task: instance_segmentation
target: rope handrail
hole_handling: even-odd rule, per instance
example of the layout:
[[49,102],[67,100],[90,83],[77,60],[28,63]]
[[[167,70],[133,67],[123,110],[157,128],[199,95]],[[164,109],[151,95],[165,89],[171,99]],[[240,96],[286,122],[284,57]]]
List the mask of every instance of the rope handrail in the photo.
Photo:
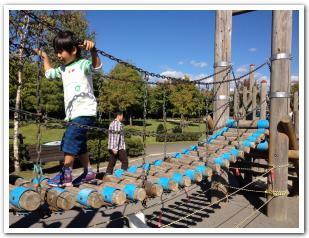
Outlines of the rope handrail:
[[254,183],[260,180],[258,179],[264,176],[274,169],[274,167],[270,169],[263,174],[257,177],[249,183],[240,188],[234,192],[233,192],[218,200],[212,203],[201,209],[197,210],[196,210],[190,214],[181,218],[166,225],[162,226],[162,228],[168,227],[172,225],[195,214],[200,211],[202,211],[212,206],[221,202],[237,193],[242,190]]

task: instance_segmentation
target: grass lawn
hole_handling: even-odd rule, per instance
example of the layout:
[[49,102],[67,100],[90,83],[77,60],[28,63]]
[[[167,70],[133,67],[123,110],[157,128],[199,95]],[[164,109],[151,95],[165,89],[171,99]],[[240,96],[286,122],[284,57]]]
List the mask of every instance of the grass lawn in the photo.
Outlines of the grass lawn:
[[[61,167],[59,161],[52,161],[54,162],[49,162],[43,165],[43,172],[44,176],[51,177],[50,175],[51,175],[60,171]],[[21,177],[27,180],[32,180],[35,176],[33,172],[33,170],[27,170],[23,171],[10,173],[13,175],[16,175]],[[77,175],[83,172],[83,168],[77,168],[73,170],[73,175]],[[107,166],[107,162],[101,162],[99,165],[100,169],[101,167],[105,167]],[[93,163],[92,166],[92,167],[96,172],[96,168],[97,164]]]
[[[28,124],[23,124],[20,128],[20,132],[25,138],[24,143],[29,145],[36,144],[37,140],[37,125],[34,123],[30,123]],[[53,129],[47,128],[42,125],[41,130],[42,135],[41,142],[42,143],[61,140],[63,135],[64,129]],[[53,161],[55,162],[50,162],[43,165],[43,171],[44,175],[48,176],[51,174],[57,173],[60,169],[60,165],[59,161]],[[201,123],[196,123],[184,128],[183,132],[199,132],[205,130],[205,124]],[[145,130],[155,132],[159,124],[164,122],[161,120],[147,119],[147,126]],[[26,170],[18,173],[14,172],[13,174],[20,176],[28,180],[30,180],[34,177],[33,170]],[[143,130],[143,120],[135,120],[132,126],[125,125],[126,128],[130,128],[141,131]],[[146,137],[146,145],[155,144],[162,144],[165,142],[156,142],[156,137]],[[167,124],[167,128],[170,129],[174,127],[179,124],[179,121],[173,120],[168,120]],[[82,168],[74,169],[74,174],[78,174],[82,172]],[[107,162],[100,163],[100,167],[104,167],[107,166]],[[10,137],[13,137],[13,128],[10,128]],[[181,141],[176,142],[169,142],[172,143],[184,143]],[[97,164],[93,164],[93,168],[96,168]],[[10,139],[10,144],[14,142]],[[138,136],[131,136],[134,137],[140,137]]]
[[[20,129],[20,133],[25,137],[24,142],[26,144],[36,144],[37,140],[37,125],[33,123],[21,126]],[[64,129],[51,129],[41,126],[41,132],[42,134],[41,143],[45,143],[47,142],[61,140],[63,135]],[[184,132],[199,132],[205,130],[205,123],[195,123],[183,129]],[[161,120],[147,119],[147,124],[146,131],[156,131],[159,124],[164,122]],[[130,128],[141,131],[143,131],[142,120],[137,120],[133,122],[133,126],[126,125],[125,128]],[[167,129],[171,129],[177,125],[179,125],[179,121],[173,120],[167,120]],[[152,144],[163,143],[161,142],[156,142],[155,137],[147,137],[146,142],[148,144]],[[10,128],[10,137],[13,137],[13,128]],[[10,143],[14,143],[12,139],[10,139]]]

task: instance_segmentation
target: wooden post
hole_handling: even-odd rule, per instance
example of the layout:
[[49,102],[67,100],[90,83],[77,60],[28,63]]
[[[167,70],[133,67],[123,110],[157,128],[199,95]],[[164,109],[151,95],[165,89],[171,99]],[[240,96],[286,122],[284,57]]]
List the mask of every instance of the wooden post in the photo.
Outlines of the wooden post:
[[256,86],[254,84],[252,91],[252,120],[255,120],[256,118],[256,111],[257,103],[256,105],[257,90]]
[[299,112],[298,108],[299,104],[298,97],[298,92],[294,92],[294,93],[293,97],[294,95],[293,107],[294,123],[295,130],[296,134],[296,137],[299,138],[298,136],[299,134]]
[[214,122],[211,116],[209,114],[206,118],[208,126],[210,130],[213,130],[215,126]]
[[266,119],[266,112],[267,104],[266,100],[267,90],[267,82],[266,80],[262,80],[261,82],[260,97],[260,119]]
[[[283,118],[280,123],[282,131],[288,136],[289,140],[289,149],[292,149],[293,151],[297,151],[298,153],[299,148],[299,144],[297,139],[296,136],[295,129],[292,123],[290,116],[287,116]],[[299,194],[299,160],[294,160],[290,161],[292,162],[295,168],[297,177],[298,178],[297,180],[293,180],[291,194],[295,195],[298,194]],[[289,150],[289,154],[288,158],[290,158],[290,150]],[[294,155],[296,154],[291,154]]]
[[239,108],[239,93],[237,89],[238,88],[235,88],[234,93],[234,117],[237,117],[238,116]]
[[[215,73],[222,70],[224,67],[222,66],[228,67],[230,66],[231,56],[231,45],[232,23],[232,11],[220,10],[216,12],[215,52],[214,62],[214,69]],[[214,91],[216,94],[214,98],[214,115],[213,117],[216,127],[224,126],[226,122],[229,117],[229,105],[222,106],[227,103],[229,99],[229,83],[224,83],[222,84],[214,84]],[[211,194],[211,199],[212,203],[217,202],[220,198],[219,194],[219,190],[222,190],[218,186],[219,181],[223,179],[222,175],[214,175],[213,180]],[[221,73],[214,76],[214,82],[221,81],[224,79],[228,80],[230,76],[224,77],[228,71],[225,71]],[[223,190],[224,197],[227,193],[227,190]],[[228,176],[224,176],[225,179]]]
[[[252,72],[250,73],[249,82],[249,91],[252,92],[253,87],[255,83],[254,76],[254,72]],[[253,71],[254,70],[254,66],[256,65],[252,64],[250,66],[250,71]]]
[[244,83],[243,88],[243,92],[242,90],[243,94],[243,101],[244,115],[244,119],[248,118],[247,117],[246,115],[248,111],[246,110],[248,110],[247,105],[248,107],[248,92],[247,87]]
[[[222,71],[222,69],[230,67],[231,53],[231,44],[232,22],[232,11],[221,11],[216,11],[216,22],[215,43],[214,72]],[[220,127],[223,126],[229,117],[229,105],[225,106],[221,106],[228,102],[229,92],[229,83],[224,83],[220,84],[214,84],[214,92],[216,92],[214,103],[214,108],[215,112],[213,117],[216,127]],[[225,77],[228,71],[227,70],[214,76],[214,82],[218,81],[222,81],[223,79],[228,80],[229,76]]]
[[[290,87],[291,60],[288,58],[291,53],[292,31],[292,11],[282,10],[284,11],[274,10],[272,17],[272,64],[270,92],[270,132],[269,155],[269,165],[274,166],[283,166],[278,168],[273,169],[273,175],[269,172],[268,179],[268,189],[274,191],[287,191],[288,173],[288,153],[289,141],[287,135],[278,131],[278,124],[283,117],[288,115]],[[267,215],[272,218],[278,220],[287,220],[287,201],[286,196],[274,196],[267,206]],[[268,198],[270,199],[273,195],[269,194]],[[272,182],[272,177],[275,178]]]
[[26,32],[29,26],[29,16],[25,16],[25,19],[22,27],[22,31],[19,33],[21,45],[20,44],[19,54],[18,73],[17,71],[18,81],[16,92],[15,112],[14,113],[14,135],[13,146],[14,166],[15,172],[20,172],[20,154],[18,140],[19,129],[20,125],[19,124],[20,116],[18,112],[20,108],[21,104],[21,94],[23,82],[22,77],[22,71],[24,62],[23,58],[24,52],[24,47],[27,39],[25,38],[27,37]]
[[[248,110],[249,113],[250,111],[249,119],[253,119],[253,113],[252,111],[253,107],[252,103],[253,105],[253,94],[254,78],[254,72],[251,72],[249,76],[249,87],[247,93],[249,94],[248,97],[248,103],[250,104]],[[250,71],[253,71],[254,69],[254,64],[251,64],[250,67]]]

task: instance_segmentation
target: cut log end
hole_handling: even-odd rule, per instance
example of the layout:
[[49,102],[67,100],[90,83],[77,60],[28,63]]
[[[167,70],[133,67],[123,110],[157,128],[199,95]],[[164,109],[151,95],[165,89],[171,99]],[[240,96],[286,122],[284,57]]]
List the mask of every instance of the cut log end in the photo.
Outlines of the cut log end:
[[177,191],[178,189],[178,183],[176,181],[170,180],[168,185],[168,189],[172,191]]
[[125,203],[126,199],[126,194],[120,190],[117,190],[113,192],[112,199],[112,203],[118,205],[123,205]]
[[186,176],[183,176],[182,179],[182,186],[183,186],[187,187],[191,185],[191,181],[190,177]]
[[103,206],[103,202],[102,198],[99,193],[95,191],[90,194],[88,198],[88,203],[90,207],[91,205],[91,207],[96,209],[101,207]]
[[35,211],[39,207],[41,202],[41,198],[39,194],[38,193],[34,191],[29,190],[25,192],[24,192],[20,198],[20,199],[19,203],[22,208],[27,211]]
[[146,191],[142,188],[137,188],[134,193],[134,199],[138,201],[143,201],[146,197]]

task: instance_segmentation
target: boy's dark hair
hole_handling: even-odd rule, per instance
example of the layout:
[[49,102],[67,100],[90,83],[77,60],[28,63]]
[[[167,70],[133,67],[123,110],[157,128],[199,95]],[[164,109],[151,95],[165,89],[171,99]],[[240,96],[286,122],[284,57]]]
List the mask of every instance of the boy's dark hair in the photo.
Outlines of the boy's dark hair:
[[116,109],[113,114],[114,114],[114,117],[117,117],[119,115],[123,115],[123,111],[122,111],[118,109]]
[[76,55],[78,59],[79,58],[81,57],[81,49],[78,47],[79,43],[79,42],[74,33],[70,31],[66,31],[62,32],[59,32],[53,41],[53,47],[56,53],[58,53],[64,51],[64,50],[70,53],[73,51],[74,47],[76,47],[77,51]]

